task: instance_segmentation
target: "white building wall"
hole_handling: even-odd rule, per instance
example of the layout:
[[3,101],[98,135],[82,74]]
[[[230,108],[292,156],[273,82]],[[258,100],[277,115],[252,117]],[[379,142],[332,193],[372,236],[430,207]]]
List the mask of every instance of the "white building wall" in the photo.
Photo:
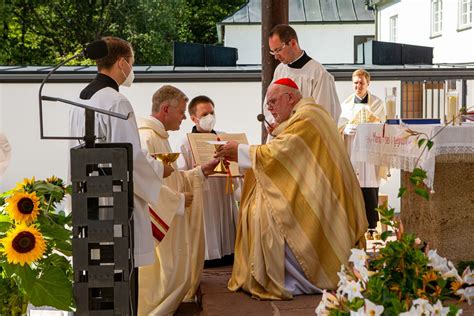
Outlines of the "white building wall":
[[402,43],[425,46],[434,47],[434,63],[457,63],[474,62],[474,34],[472,29],[457,31],[458,27],[458,0],[443,0],[442,35],[431,39],[431,0],[399,0],[401,1],[381,7],[378,12],[377,17],[379,22],[378,33],[378,39],[382,41],[390,41],[390,17],[398,14],[398,27],[397,42]]
[[[9,189],[24,178],[30,178],[34,176],[38,179],[43,179],[52,175],[67,179],[68,166],[69,160],[68,141],[48,140],[40,140],[38,93],[39,84],[0,84],[0,129],[8,138],[12,148],[11,162],[4,176],[0,178],[0,193]],[[261,82],[234,82],[220,83],[216,82],[190,83],[177,83],[169,82],[187,94],[190,99],[200,94],[208,95],[215,101],[217,121],[216,129],[228,132],[243,132],[247,134],[248,139],[251,144],[259,144],[261,136],[260,124],[255,117],[260,113],[261,87]],[[71,106],[64,104],[48,102],[44,103],[45,131],[45,136],[68,136],[68,113]],[[150,114],[152,93],[166,83],[136,83],[130,88],[121,88],[121,92],[128,97],[131,101],[137,116],[145,116]],[[86,84],[83,83],[69,83],[65,84],[47,84],[44,90],[44,94],[69,99],[74,99]],[[390,204],[399,210],[399,202],[396,196],[398,192],[399,182],[398,174],[394,169],[390,182],[382,186],[381,191],[390,194]],[[177,148],[180,142],[191,129],[193,125],[188,116],[182,124],[180,131],[170,132],[170,141],[172,148]],[[374,81],[369,88],[372,93],[384,98],[384,88],[395,86],[399,88],[399,82],[395,81],[388,82]],[[344,100],[352,91],[352,84],[348,81],[344,82],[338,81],[336,85],[340,101]]]
[[[297,33],[301,47],[312,57],[322,63],[354,63],[354,36],[358,35],[371,36],[375,34],[374,23],[363,23],[357,24],[298,24],[292,25]],[[238,48],[239,57],[237,63],[240,64],[261,64],[261,25],[225,25],[225,35],[224,42],[225,46]]]

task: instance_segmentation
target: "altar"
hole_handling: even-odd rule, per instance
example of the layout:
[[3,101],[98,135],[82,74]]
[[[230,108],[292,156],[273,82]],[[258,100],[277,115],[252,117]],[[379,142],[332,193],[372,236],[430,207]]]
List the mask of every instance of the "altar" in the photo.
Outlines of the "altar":
[[[401,169],[401,186],[407,188],[407,194],[401,199],[401,218],[406,231],[414,233],[423,240],[429,243],[430,249],[438,249],[438,253],[446,257],[454,262],[474,260],[474,123],[463,123],[463,125],[449,126],[443,129],[443,125],[405,125],[361,124],[358,128],[352,149],[351,159],[355,161],[366,162],[391,168]],[[410,175],[415,166],[420,167],[427,172],[426,187],[430,194],[429,202],[415,193],[414,189],[409,180]],[[418,146],[418,139],[431,137],[437,135],[433,140],[434,144],[431,150],[423,149]],[[419,137],[411,136],[412,132],[422,133]]]

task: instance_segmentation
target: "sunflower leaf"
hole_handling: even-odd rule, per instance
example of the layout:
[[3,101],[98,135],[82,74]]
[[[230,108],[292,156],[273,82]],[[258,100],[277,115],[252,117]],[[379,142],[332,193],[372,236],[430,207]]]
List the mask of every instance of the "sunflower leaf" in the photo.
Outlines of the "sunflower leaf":
[[47,238],[50,238],[58,240],[69,240],[71,237],[71,231],[66,228],[62,225],[57,224],[53,222],[47,220],[42,217],[40,219],[39,217],[40,225],[40,230],[43,235]]
[[0,232],[3,233],[7,231],[11,228],[13,224],[12,221],[8,215],[6,215],[0,214]]
[[68,259],[67,258],[56,253],[52,253],[54,254],[49,255],[46,259],[41,262],[41,265],[42,269],[46,270],[52,268],[50,267],[55,267],[59,268],[63,271],[66,271],[71,270],[72,272],[72,268]]
[[52,267],[44,271],[44,272],[36,281],[29,292],[30,303],[36,306],[49,306],[54,307],[60,310],[66,310],[71,311],[73,307],[73,297],[72,284],[61,269],[57,267]]
[[60,252],[66,256],[72,256],[72,245],[70,241],[68,240],[59,240],[55,241],[55,250],[59,251]]
[[22,266],[18,264],[11,264],[7,262],[3,262],[1,265],[3,269],[7,276],[14,279],[23,288],[27,289],[31,287],[34,283],[35,279],[35,272],[31,269],[29,265],[26,264]]

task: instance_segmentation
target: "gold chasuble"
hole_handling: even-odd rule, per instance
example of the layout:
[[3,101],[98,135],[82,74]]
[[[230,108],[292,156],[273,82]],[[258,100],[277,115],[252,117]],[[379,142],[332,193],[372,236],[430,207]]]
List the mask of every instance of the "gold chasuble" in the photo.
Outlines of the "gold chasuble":
[[[193,299],[199,285],[203,268],[205,251],[201,193],[204,176],[200,167],[187,171],[178,171],[177,164],[173,163],[175,171],[169,177],[165,178],[157,205],[151,205],[150,216],[155,242],[155,264],[141,267],[139,271],[139,300],[138,315],[172,315],[184,299]],[[162,153],[171,152],[167,132],[160,121],[151,117],[144,119],[137,119],[142,147],[147,149],[151,153]],[[184,209],[184,196],[181,201],[181,192],[192,192],[194,196],[191,206]],[[179,214],[180,207],[184,210],[184,214]]]
[[342,264],[347,264],[351,248],[365,246],[364,234],[368,226],[361,191],[344,146],[333,120],[321,106],[315,104],[313,98],[304,98],[296,104],[289,119],[279,126],[276,137],[268,144],[250,147],[250,156],[252,160],[252,168],[245,174],[235,250],[235,259],[231,278],[228,285],[229,290],[235,291],[240,288],[261,299],[289,299],[293,297],[285,287],[285,242],[291,250],[306,277],[316,287],[326,289],[335,289],[338,281],[337,273]]

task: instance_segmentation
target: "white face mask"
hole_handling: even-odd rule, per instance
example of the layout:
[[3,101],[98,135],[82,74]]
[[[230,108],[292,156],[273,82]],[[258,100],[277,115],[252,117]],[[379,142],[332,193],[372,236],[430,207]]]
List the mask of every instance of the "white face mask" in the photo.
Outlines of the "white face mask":
[[200,118],[198,122],[198,123],[202,130],[209,132],[211,132],[213,129],[215,125],[216,121],[215,117],[213,114],[209,114],[205,116]]
[[125,81],[120,85],[122,85],[126,87],[130,87],[132,84],[134,80],[134,73],[133,69],[128,63],[126,60],[124,60],[130,68],[130,72],[129,72],[128,76],[125,76],[125,74],[122,69],[123,76],[126,77]]

